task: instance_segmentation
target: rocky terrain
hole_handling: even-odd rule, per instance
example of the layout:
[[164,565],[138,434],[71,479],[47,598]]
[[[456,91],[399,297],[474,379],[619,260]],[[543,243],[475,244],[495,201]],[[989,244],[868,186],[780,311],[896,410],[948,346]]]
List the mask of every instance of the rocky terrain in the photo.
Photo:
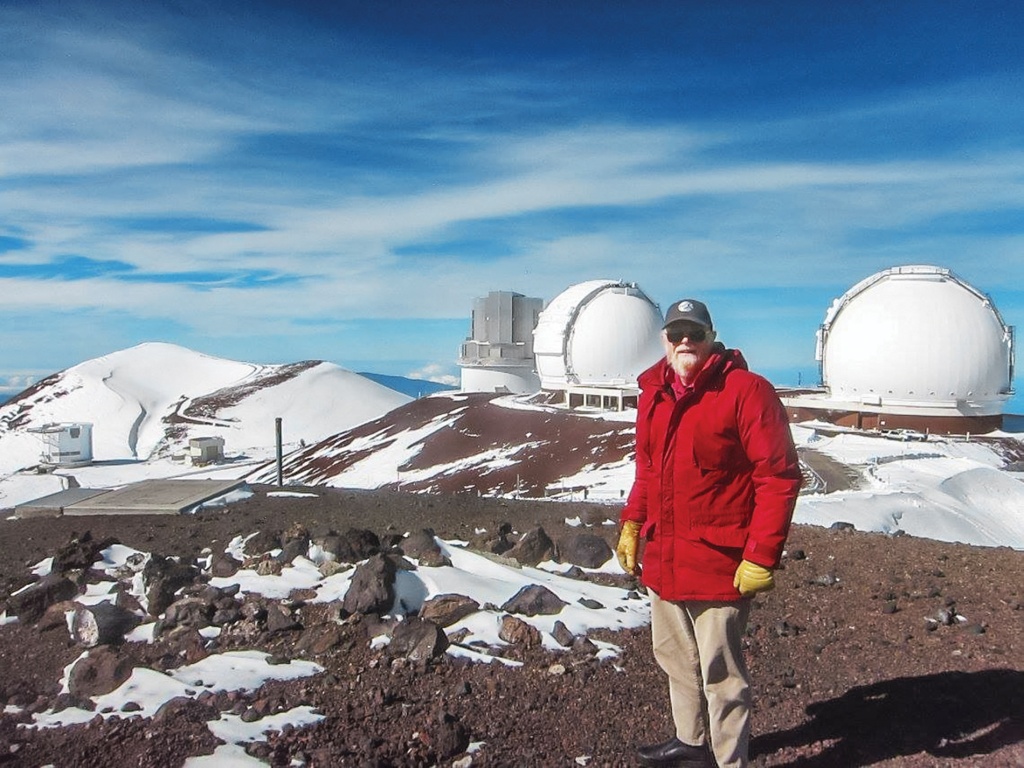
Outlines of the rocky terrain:
[[[265,485],[251,498],[221,510],[177,517],[7,519],[0,523],[0,601],[20,620],[0,628],[0,764],[26,766],[181,766],[187,757],[212,753],[217,743],[205,723],[230,710],[250,722],[305,704],[326,716],[314,726],[282,728],[247,750],[270,765],[352,766],[633,766],[633,746],[664,739],[670,731],[666,685],[651,658],[649,629],[595,632],[593,637],[566,637],[564,651],[538,648],[530,632],[511,620],[502,655],[523,662],[517,667],[468,661],[444,653],[446,611],[467,610],[463,604],[435,605],[432,616],[396,625],[381,618],[373,587],[408,558],[434,558],[422,529],[507,556],[536,556],[505,549],[540,527],[559,547],[580,531],[564,521],[575,516],[594,525],[584,529],[612,543],[615,529],[601,523],[618,510],[602,504],[488,500],[472,495],[426,495],[310,489],[317,498],[268,497]],[[755,766],[1024,766],[1024,552],[797,525],[793,530],[776,590],[757,599],[747,637],[747,654],[756,683],[753,760]],[[170,702],[152,719],[124,711],[75,726],[46,730],[25,727],[36,713],[88,703],[88,697],[117,683],[133,665],[165,670],[199,659],[214,650],[194,629],[210,622],[222,628],[215,650],[261,649],[282,665],[298,659],[318,662],[323,673],[289,682],[272,682],[250,693],[206,693]],[[228,574],[240,564],[220,555],[233,536],[259,533],[245,550],[269,569],[283,567],[263,550],[308,546],[303,537],[352,549],[347,558],[367,563],[364,591],[336,603],[312,604],[296,593],[283,600],[246,599],[206,584],[211,570]],[[65,601],[84,590],[95,548],[114,540],[155,555],[149,568],[149,610],[161,614],[155,643],[99,642],[72,678],[71,693],[60,694],[62,671],[106,630],[115,639],[142,609],[125,595],[121,613],[90,618],[80,610],[69,633]],[[54,554],[64,578],[20,592],[36,580],[30,567]],[[593,642],[609,641],[621,649],[615,658],[599,659]],[[585,576],[626,587],[636,587],[626,576]],[[383,632],[395,633],[390,646],[376,647],[369,640]],[[511,618],[528,608],[507,606]]]

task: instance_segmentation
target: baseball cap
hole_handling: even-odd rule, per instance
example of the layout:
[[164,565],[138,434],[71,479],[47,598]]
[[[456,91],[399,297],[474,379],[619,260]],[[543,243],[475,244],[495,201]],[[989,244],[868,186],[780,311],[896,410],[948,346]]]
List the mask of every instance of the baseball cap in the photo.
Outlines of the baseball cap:
[[698,324],[710,330],[713,329],[711,317],[706,305],[702,302],[692,299],[682,299],[671,304],[665,315],[664,329],[674,322],[686,321]]

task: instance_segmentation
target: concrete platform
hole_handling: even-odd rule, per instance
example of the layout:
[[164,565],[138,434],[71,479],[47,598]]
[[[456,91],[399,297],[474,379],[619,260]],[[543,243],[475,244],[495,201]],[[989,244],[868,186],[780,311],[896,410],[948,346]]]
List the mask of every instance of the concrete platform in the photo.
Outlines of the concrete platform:
[[71,488],[14,506],[14,515],[19,518],[48,517],[54,517],[61,516],[67,506],[90,499],[96,496],[111,492],[107,489]]
[[[142,481],[116,490],[90,489],[71,489],[84,495],[78,500],[55,507],[52,502],[42,507],[39,503],[50,497],[26,503],[15,509],[16,515],[21,516],[21,506],[30,509],[61,509],[56,513],[71,516],[104,515],[174,515],[224,494],[246,484],[244,480],[218,481],[208,480],[158,479]],[[40,510],[36,515],[46,514]]]

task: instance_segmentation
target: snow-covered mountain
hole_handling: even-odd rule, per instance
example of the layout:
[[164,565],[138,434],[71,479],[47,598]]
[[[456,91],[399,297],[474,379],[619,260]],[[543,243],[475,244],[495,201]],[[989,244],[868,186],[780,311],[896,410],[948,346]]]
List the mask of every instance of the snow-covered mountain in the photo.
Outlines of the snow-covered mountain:
[[28,430],[51,423],[84,422],[93,423],[93,454],[97,462],[157,460],[185,451],[191,437],[223,436],[226,454],[236,456],[275,447],[275,418],[282,418],[283,440],[290,445],[315,442],[380,415],[411,400],[408,396],[330,363],[312,360],[283,365],[260,365],[215,358],[167,343],[147,343],[88,361],[52,375],[0,407],[0,476],[37,465],[41,447],[40,438]]
[[[568,409],[542,394],[526,396],[443,392],[414,400],[337,366],[313,361],[271,367],[217,359],[166,344],[146,344],[87,362],[46,379],[0,408],[0,508],[6,508],[68,487],[109,488],[148,478],[184,476],[276,483],[275,418],[282,417],[285,447],[281,471],[285,484],[574,500],[621,504],[633,478],[634,414]],[[795,513],[796,522],[819,525],[847,522],[859,529],[1024,549],[1024,426],[1010,418],[1008,431],[985,436],[907,441],[819,424],[795,424],[792,428],[805,470],[806,484]],[[51,422],[86,421],[94,423],[94,464],[41,475],[33,472],[41,442],[27,429]],[[191,437],[224,436],[226,461],[215,466],[193,467],[173,459]]]

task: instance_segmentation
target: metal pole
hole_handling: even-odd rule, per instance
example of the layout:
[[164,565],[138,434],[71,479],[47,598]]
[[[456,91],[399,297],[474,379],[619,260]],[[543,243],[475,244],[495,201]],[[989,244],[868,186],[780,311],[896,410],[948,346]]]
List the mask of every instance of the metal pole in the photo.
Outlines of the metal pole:
[[276,442],[277,468],[277,486],[283,486],[283,460],[282,437],[282,417],[275,418]]

